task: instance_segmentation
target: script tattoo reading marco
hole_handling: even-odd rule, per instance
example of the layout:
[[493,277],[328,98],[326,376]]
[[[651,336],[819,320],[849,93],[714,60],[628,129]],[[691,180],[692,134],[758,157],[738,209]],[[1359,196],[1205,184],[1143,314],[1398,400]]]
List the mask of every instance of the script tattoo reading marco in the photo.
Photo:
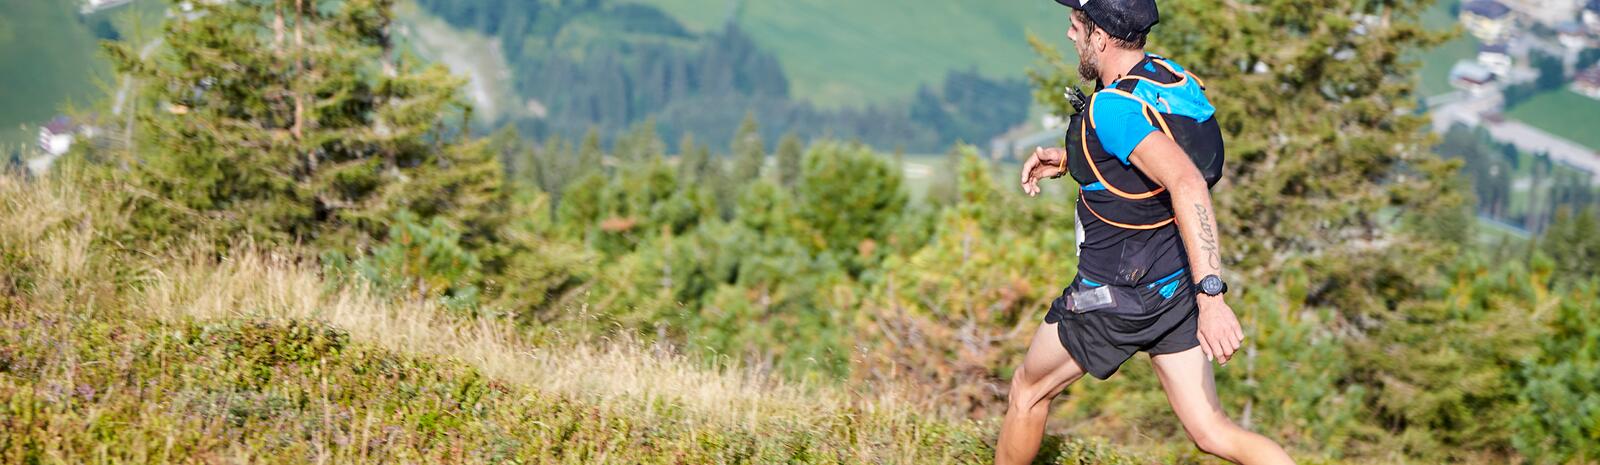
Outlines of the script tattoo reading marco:
[[1211,225],[1210,215],[1206,207],[1202,204],[1195,204],[1195,206],[1200,225],[1200,237],[1202,241],[1201,247],[1207,254],[1208,263],[1216,270],[1220,271],[1221,267],[1216,237]]

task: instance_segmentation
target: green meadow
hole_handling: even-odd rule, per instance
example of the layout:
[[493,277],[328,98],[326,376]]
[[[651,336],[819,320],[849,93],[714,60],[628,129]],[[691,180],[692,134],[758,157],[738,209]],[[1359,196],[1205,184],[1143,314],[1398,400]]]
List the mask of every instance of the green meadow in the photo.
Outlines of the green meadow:
[[0,57],[0,118],[0,143],[9,148],[12,144],[32,142],[37,126],[62,111],[66,105],[87,106],[104,93],[98,83],[107,82],[111,76],[109,67],[98,55],[97,39],[87,19],[80,19],[75,2],[30,0],[0,0]]
[[917,88],[947,71],[976,69],[990,77],[1019,77],[1036,59],[1025,38],[1029,31],[1064,47],[1068,17],[1065,9],[1045,1],[978,2],[959,0],[935,0],[915,2],[887,2],[832,0],[797,2],[744,2],[738,11],[730,11],[730,2],[719,0],[639,0],[669,12],[693,30],[716,29],[732,15],[761,46],[775,53],[781,60],[795,95],[825,107],[848,106],[910,98]]
[[1596,131],[1597,124],[1600,124],[1600,101],[1576,93],[1567,88],[1564,88],[1540,94],[1531,98],[1506,112],[1508,117],[1528,124],[1560,137],[1565,138],[1594,150],[1600,151],[1600,131]]

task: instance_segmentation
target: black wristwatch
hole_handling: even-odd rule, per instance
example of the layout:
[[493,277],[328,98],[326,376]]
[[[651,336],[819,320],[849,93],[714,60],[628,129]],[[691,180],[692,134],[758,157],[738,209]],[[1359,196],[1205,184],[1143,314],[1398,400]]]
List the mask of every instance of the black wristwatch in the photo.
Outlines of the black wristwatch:
[[1228,288],[1227,284],[1216,274],[1205,276],[1205,277],[1197,283],[1198,292],[1211,296],[1218,296],[1227,292]]

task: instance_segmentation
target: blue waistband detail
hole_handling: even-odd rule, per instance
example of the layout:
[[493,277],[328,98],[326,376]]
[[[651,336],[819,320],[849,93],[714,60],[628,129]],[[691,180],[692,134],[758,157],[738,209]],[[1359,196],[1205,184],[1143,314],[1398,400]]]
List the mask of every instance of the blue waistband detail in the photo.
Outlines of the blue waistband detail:
[[1107,190],[1106,186],[1100,182],[1096,182],[1082,187],[1084,191],[1100,191]]
[[[1155,288],[1164,284],[1167,284],[1159,290],[1164,298],[1170,298],[1181,282],[1175,279],[1185,274],[1186,269],[1181,269],[1169,275],[1147,285],[1146,288]],[[1080,274],[1078,278],[1081,283],[1090,288],[1100,287],[1104,285],[1084,277]]]
[[1182,281],[1175,280],[1157,290],[1164,299],[1169,299],[1174,295]]
[[1180,269],[1169,275],[1147,285],[1147,288],[1154,288],[1159,285],[1166,283],[1182,275],[1186,270],[1181,268]]

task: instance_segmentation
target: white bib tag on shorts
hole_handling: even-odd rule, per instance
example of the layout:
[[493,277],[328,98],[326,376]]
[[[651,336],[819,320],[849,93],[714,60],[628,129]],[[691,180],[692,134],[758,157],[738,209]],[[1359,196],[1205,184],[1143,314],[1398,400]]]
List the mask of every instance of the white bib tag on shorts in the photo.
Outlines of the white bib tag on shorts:
[[1074,215],[1075,231],[1075,256],[1081,256],[1081,248],[1084,241],[1084,229],[1081,221],[1076,214]]

